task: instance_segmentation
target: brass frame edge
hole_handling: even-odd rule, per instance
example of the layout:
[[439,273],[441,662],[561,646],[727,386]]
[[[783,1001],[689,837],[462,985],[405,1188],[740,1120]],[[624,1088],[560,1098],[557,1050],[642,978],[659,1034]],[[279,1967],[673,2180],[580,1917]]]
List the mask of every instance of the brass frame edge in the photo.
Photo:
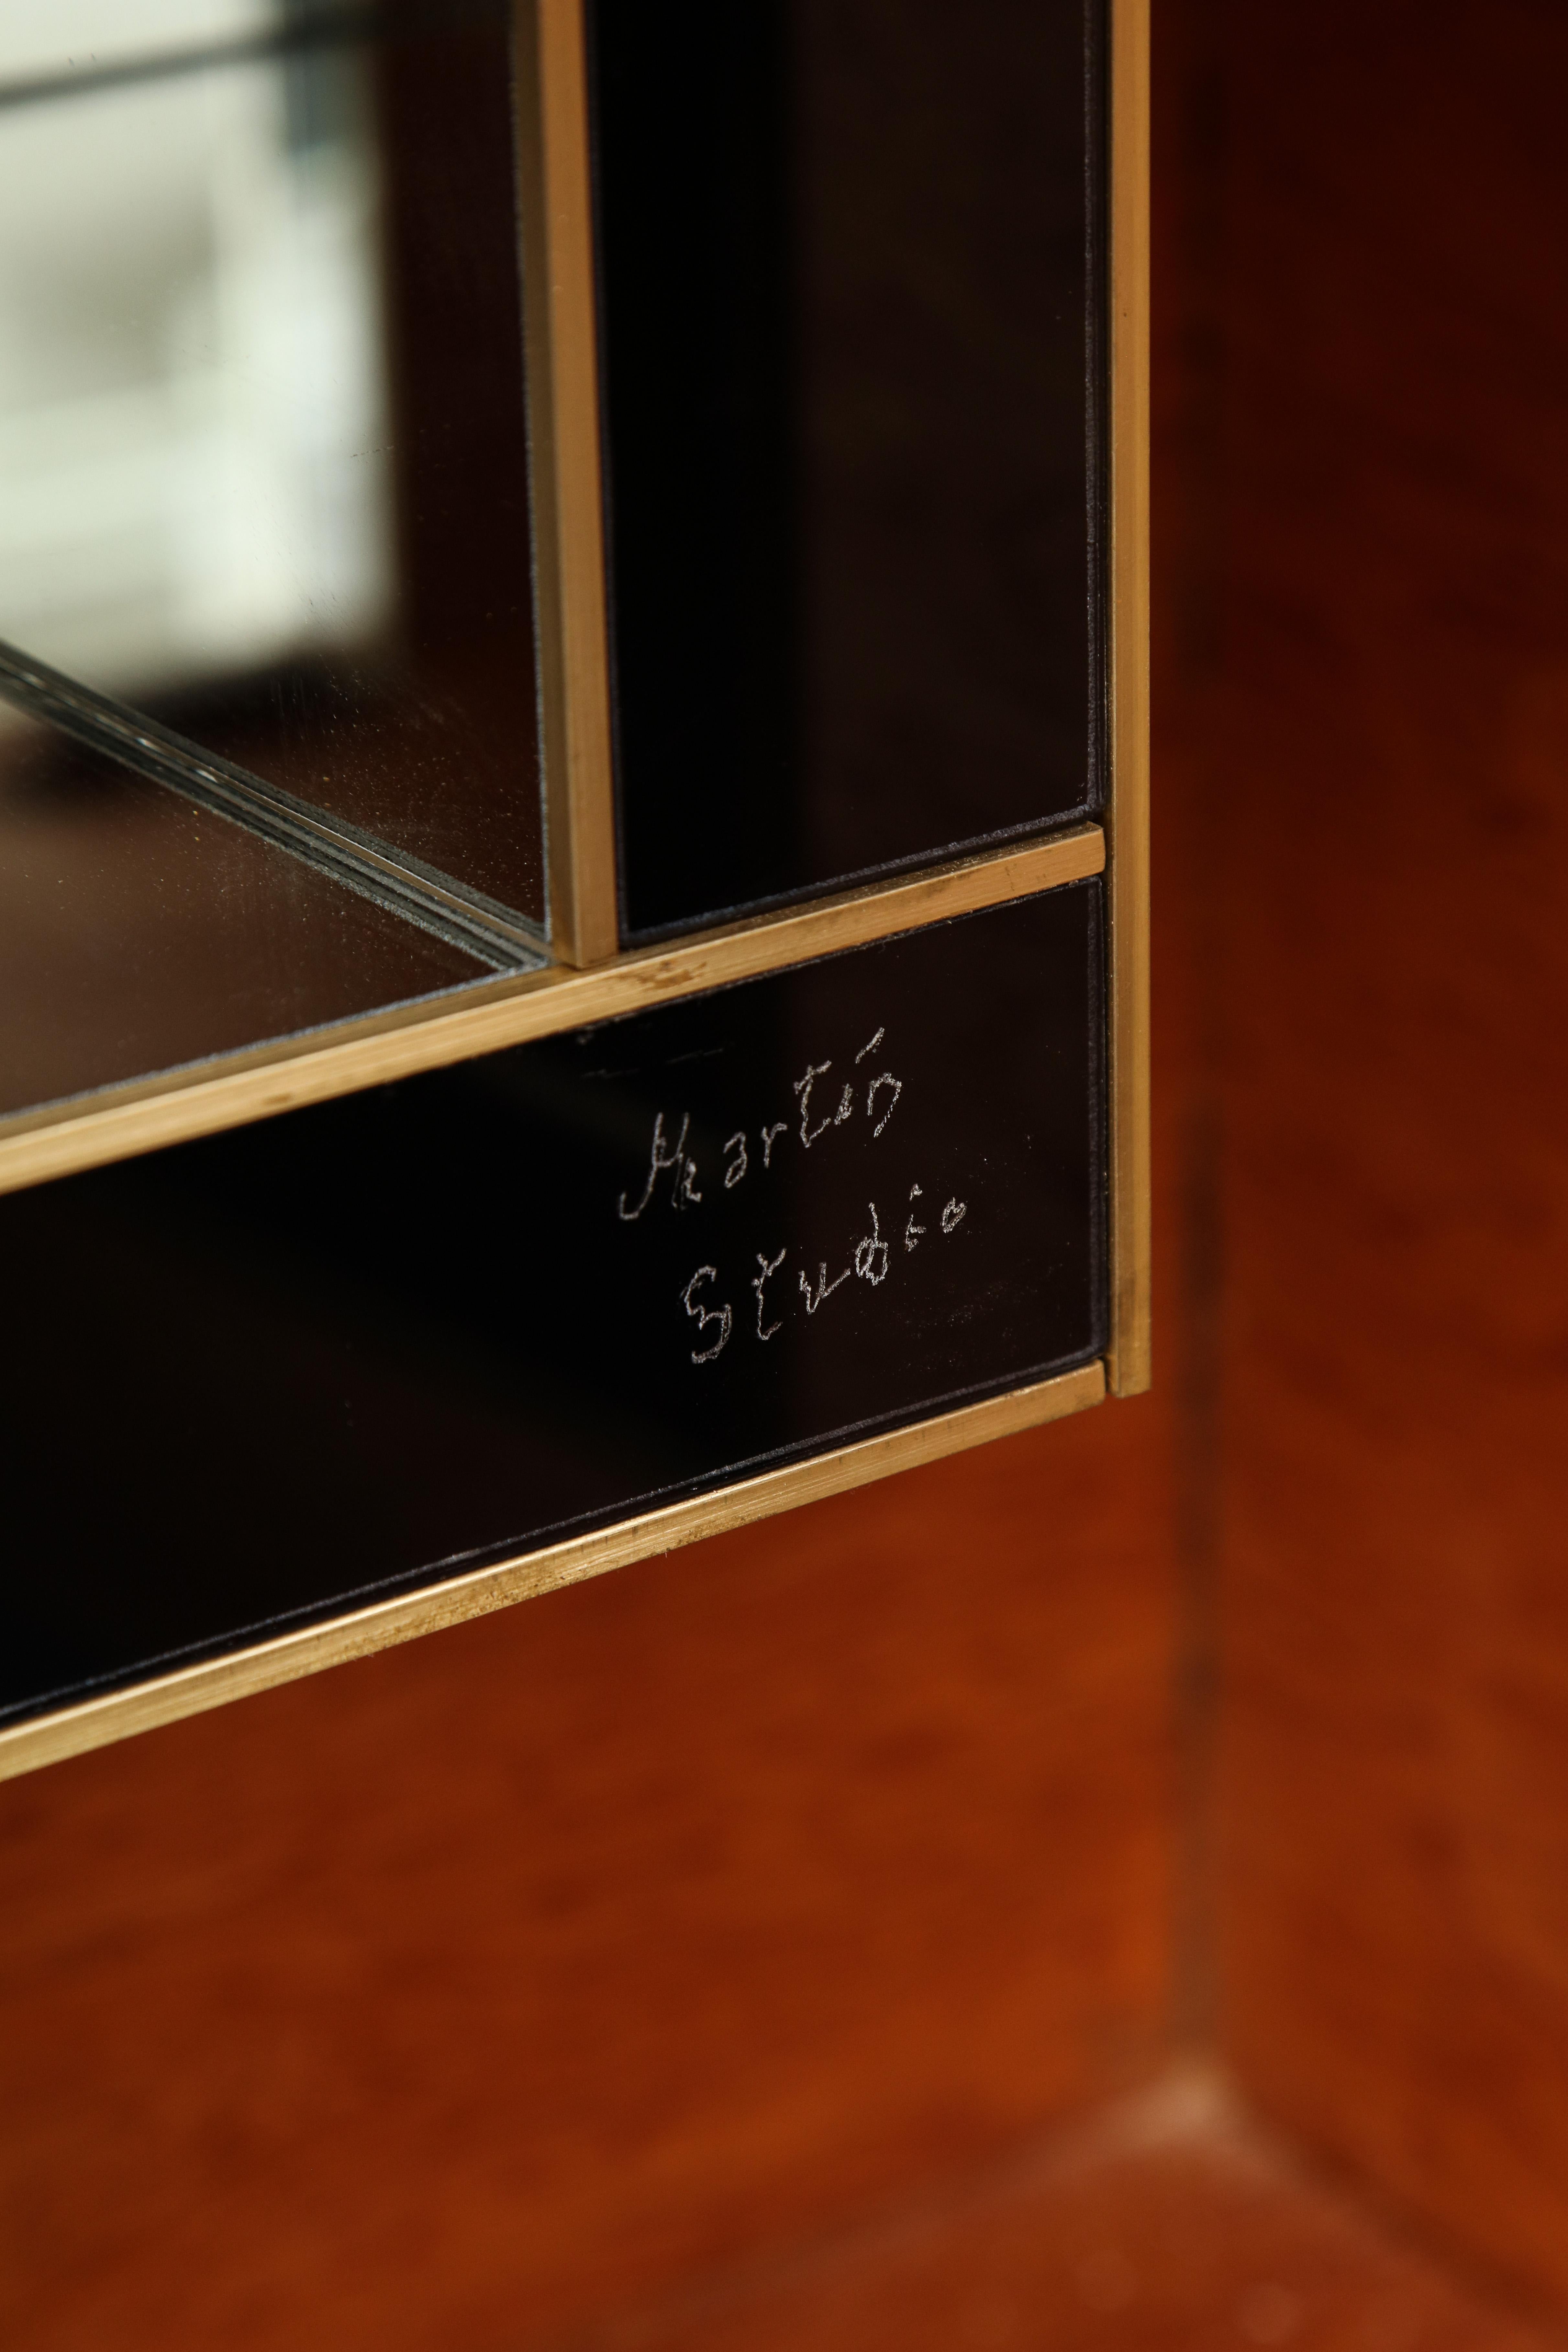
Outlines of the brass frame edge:
[[1083,825],[1047,839],[620,956],[587,970],[559,966],[472,985],[434,1009],[426,1002],[204,1065],[165,1080],[144,1081],[87,1099],[72,1115],[35,1111],[0,1124],[0,1194],[229,1129],[550,1034],[630,1013],[1080,880],[1105,870],[1105,838],[1098,825]]
[[1107,819],[1110,932],[1111,1342],[1107,1363],[1112,1392],[1127,1396],[1148,1389],[1152,1376],[1152,1168],[1151,1161],[1149,649],[1150,629],[1150,0],[1112,0],[1110,75],[1110,796]]
[[550,929],[552,951],[569,965],[584,966],[615,955],[619,945],[592,197],[584,24],[582,0],[522,0],[516,16],[517,98],[523,289]]
[[1100,1402],[1107,1388],[1099,1360],[1020,1390],[750,1478],[721,1489],[369,1608],[0,1730],[0,1780],[8,1779],[558,1589],[986,1442],[1055,1420]]

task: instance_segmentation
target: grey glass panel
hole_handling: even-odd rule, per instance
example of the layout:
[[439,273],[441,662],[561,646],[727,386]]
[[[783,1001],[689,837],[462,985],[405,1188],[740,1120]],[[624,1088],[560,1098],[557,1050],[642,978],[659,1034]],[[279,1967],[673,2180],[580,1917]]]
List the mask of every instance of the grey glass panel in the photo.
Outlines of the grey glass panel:
[[0,637],[541,923],[543,916],[507,10],[492,7],[340,9],[263,0],[146,0],[116,12],[114,41],[49,85],[47,44],[0,43]]
[[482,975],[483,966],[216,815],[47,730],[9,720],[0,727],[0,1113],[16,1110],[444,989]]

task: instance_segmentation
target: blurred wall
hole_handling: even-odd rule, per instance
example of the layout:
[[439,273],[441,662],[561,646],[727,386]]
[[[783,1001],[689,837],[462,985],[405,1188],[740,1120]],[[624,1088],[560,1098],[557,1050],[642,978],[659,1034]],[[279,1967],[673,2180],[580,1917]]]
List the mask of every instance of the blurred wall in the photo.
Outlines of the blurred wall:
[[1568,76],[1568,13],[1547,0],[1219,5],[1175,9],[1192,41],[1182,151],[1194,278],[1185,331],[1206,373],[1214,455],[1207,542],[1215,584],[1204,734],[1215,870],[1205,961],[1224,1132],[1222,1992],[1227,2044],[1248,2083],[1281,2116],[1440,2232],[1561,2298],[1568,2294],[1568,187],[1559,101]]

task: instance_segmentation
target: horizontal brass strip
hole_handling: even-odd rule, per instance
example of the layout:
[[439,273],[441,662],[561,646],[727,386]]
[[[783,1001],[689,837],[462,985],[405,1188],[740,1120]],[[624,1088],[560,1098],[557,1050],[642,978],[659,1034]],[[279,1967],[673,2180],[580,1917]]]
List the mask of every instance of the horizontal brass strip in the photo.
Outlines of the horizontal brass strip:
[[[0,1780],[259,1692],[702,1538],[1097,1404],[1106,1393],[1103,1366],[1098,1361],[1018,1391],[738,1483],[717,1493],[697,1497],[353,1613],[0,1731]],[[214,1573],[222,1575],[221,1547],[215,1547]]]
[[1106,844],[1100,827],[1089,824],[1051,838],[618,957],[585,970],[562,966],[478,982],[449,994],[0,1120],[0,1193],[255,1121],[537,1038],[635,1013],[1082,879],[1104,870]]

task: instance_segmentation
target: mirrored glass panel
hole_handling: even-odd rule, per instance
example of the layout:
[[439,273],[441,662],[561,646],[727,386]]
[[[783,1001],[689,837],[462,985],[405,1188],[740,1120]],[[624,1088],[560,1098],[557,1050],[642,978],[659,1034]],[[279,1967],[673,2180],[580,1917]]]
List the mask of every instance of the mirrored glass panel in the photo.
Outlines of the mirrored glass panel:
[[[96,697],[154,717],[177,736],[539,924],[543,919],[508,9],[493,5],[344,7],[295,0],[72,0],[58,9],[8,10],[0,40],[0,639],[85,690],[75,719],[90,735]],[[26,707],[29,691],[14,662],[0,688]]]
[[457,985],[485,974],[486,965],[223,817],[48,728],[21,724],[0,733],[0,1117]]
[[145,61],[150,52],[184,52],[209,45],[231,45],[237,37],[267,34],[274,28],[277,12],[272,0],[13,0],[0,15],[0,74],[7,85],[48,79],[69,80]]

